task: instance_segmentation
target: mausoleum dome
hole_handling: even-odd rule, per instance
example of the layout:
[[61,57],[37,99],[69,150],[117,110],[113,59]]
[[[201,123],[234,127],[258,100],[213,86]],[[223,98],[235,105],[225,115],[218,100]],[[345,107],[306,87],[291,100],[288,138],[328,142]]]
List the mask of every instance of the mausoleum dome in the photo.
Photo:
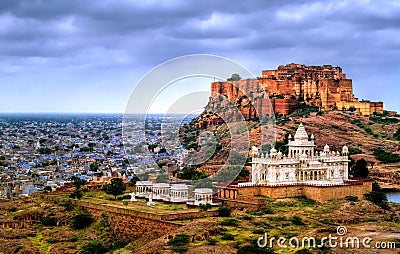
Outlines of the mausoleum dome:
[[308,135],[302,123],[301,122],[298,128],[294,137],[295,140],[308,140]]

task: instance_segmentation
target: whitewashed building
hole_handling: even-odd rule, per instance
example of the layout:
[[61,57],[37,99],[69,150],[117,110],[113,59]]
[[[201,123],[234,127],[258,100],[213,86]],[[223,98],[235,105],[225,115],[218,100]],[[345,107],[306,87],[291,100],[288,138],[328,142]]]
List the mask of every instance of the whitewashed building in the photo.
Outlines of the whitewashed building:
[[163,200],[168,201],[170,196],[170,184],[164,183],[154,183],[153,186],[152,190],[153,194],[153,199],[158,200]]
[[136,184],[136,195],[137,197],[141,197],[148,198],[150,193],[152,193],[153,187],[153,183],[150,181],[138,181]]
[[314,151],[315,146],[313,134],[309,137],[302,123],[301,123],[296,132],[293,141],[291,135],[289,135],[288,151],[288,155],[283,154],[274,148],[271,149],[269,154],[260,153],[255,146],[252,150],[252,170],[251,183],[244,183],[238,185],[248,185],[261,184],[270,185],[293,184],[317,184],[322,185],[343,184],[348,178],[348,150],[347,145],[343,147],[341,152],[331,151],[327,144],[322,151],[318,152]]
[[200,189],[195,189],[194,194],[194,205],[198,206],[201,204],[212,204],[212,199],[213,193],[212,189],[208,188],[198,188]]
[[185,184],[172,184],[170,188],[170,200],[171,202],[182,203],[186,203],[189,199],[189,186]]
[[176,203],[186,203],[190,205],[194,205],[198,206],[201,204],[205,204],[207,203],[217,205],[212,202],[213,190],[210,188],[200,188],[190,191],[192,186],[191,185],[181,184],[155,183],[148,181],[138,181],[136,184],[136,193],[132,193],[131,201],[136,201],[135,197],[148,198],[154,200]]

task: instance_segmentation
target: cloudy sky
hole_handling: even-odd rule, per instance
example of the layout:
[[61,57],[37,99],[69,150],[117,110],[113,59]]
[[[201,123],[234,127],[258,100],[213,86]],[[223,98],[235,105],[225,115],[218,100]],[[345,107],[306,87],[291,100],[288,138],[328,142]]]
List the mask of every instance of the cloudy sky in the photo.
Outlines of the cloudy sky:
[[278,1],[178,0],[157,1],[153,0],[116,1],[112,0],[98,1],[0,0],[0,112],[123,112],[130,93],[134,86],[145,73],[167,60],[189,54],[213,54],[229,58],[241,64],[258,76],[262,69],[273,69],[279,65],[293,62],[314,65],[326,64],[339,65],[353,82],[355,95],[360,98],[385,101],[385,109],[400,111],[400,87],[398,83],[400,67],[400,2],[387,0],[377,1],[348,0],[320,1]]

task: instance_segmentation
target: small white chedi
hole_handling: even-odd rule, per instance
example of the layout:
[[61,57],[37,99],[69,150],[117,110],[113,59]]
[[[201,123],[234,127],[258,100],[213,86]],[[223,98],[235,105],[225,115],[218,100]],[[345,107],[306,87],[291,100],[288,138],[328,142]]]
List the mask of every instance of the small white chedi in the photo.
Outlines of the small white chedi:
[[324,146],[323,151],[315,152],[314,135],[309,136],[301,122],[296,132],[293,141],[291,135],[289,135],[288,154],[286,155],[272,147],[269,153],[260,153],[257,147],[252,147],[252,171],[251,182],[244,185],[251,185],[259,184],[270,185],[293,184],[309,184],[328,185],[343,184],[348,178],[348,147],[344,145],[341,152],[330,151],[330,147],[327,145]]

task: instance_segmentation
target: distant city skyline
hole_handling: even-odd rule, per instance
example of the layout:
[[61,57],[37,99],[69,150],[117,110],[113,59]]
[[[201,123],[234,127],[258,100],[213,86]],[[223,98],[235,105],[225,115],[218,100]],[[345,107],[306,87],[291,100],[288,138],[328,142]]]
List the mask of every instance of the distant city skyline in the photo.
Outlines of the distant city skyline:
[[[123,113],[133,87],[147,71],[168,60],[188,54],[211,54],[230,58],[248,69],[256,76],[260,76],[263,69],[274,69],[281,65],[294,62],[309,65],[329,64],[342,67],[348,78],[352,79],[354,94],[360,99],[383,101],[386,109],[400,111],[398,72],[400,68],[400,3],[396,1],[341,0],[337,1],[242,1],[233,3],[229,1],[117,1],[111,0],[103,2],[83,1],[49,1],[7,0],[0,3],[1,38],[0,49],[0,112],[28,112],[41,113],[45,112],[98,113]],[[152,113],[164,109],[163,105],[170,105],[180,94],[171,93],[153,107]],[[205,81],[189,84],[199,86],[204,90],[211,85]]]

